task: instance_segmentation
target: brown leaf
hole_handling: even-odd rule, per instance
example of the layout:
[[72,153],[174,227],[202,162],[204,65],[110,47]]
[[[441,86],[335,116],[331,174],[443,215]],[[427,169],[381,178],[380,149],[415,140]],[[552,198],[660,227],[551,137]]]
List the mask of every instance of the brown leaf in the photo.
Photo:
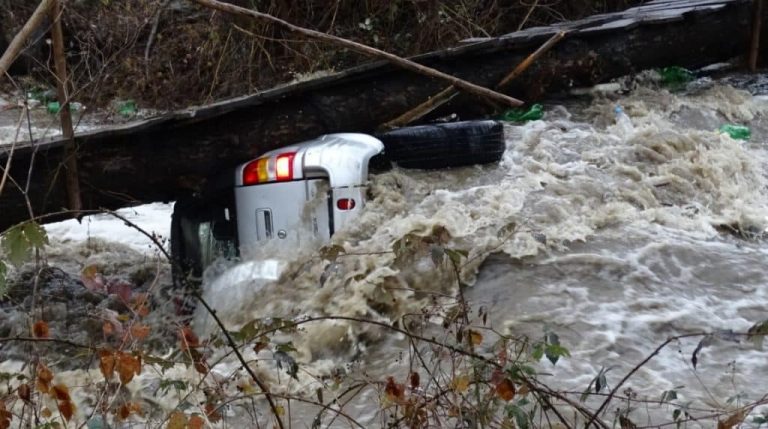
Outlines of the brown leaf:
[[118,409],[117,413],[117,417],[119,420],[123,420],[127,419],[130,415],[131,414],[131,410],[128,404],[124,404]]
[[132,325],[130,329],[130,333],[133,338],[140,341],[145,339],[149,335],[150,331],[150,326],[139,323],[135,323],[137,324]]
[[737,426],[744,421],[746,415],[742,412],[736,412],[728,417],[726,420],[718,420],[717,429],[731,429]]
[[210,422],[214,423],[218,422],[223,418],[219,412],[218,407],[211,403],[206,403],[204,407],[205,412],[207,417]]
[[253,349],[255,353],[259,353],[262,350],[266,348],[270,344],[266,341],[259,341],[254,344]]
[[175,411],[171,413],[166,429],[185,429],[187,425],[187,418],[185,414],[179,411]]
[[107,290],[109,294],[114,294],[118,296],[125,304],[130,304],[133,286],[130,282],[118,279],[110,282],[107,286]]
[[186,326],[182,328],[180,333],[181,341],[181,348],[183,352],[191,348],[195,348],[200,346],[200,342],[197,336],[190,327]]
[[74,405],[71,401],[58,401],[58,408],[61,415],[63,416],[65,420],[70,421],[76,409]]
[[122,352],[118,352],[116,358],[116,364],[115,368],[123,385],[128,384],[133,378],[135,374],[139,374],[141,369],[140,361],[135,357],[127,353]]
[[39,363],[37,369],[37,381],[36,386],[37,390],[44,393],[48,393],[50,389],[50,383],[53,378],[53,373],[43,363]]
[[46,407],[44,407],[41,411],[41,416],[45,418],[48,418],[52,416],[52,413],[50,409]]
[[388,399],[394,402],[401,402],[404,398],[404,387],[402,384],[396,383],[393,377],[389,375],[385,389],[385,393]]
[[0,399],[0,429],[6,429],[10,428],[10,424],[13,417],[13,414],[6,409],[6,405],[4,401]]
[[509,401],[513,399],[516,393],[516,389],[513,382],[507,378],[496,384],[495,389],[498,396],[505,401]]
[[53,397],[58,400],[67,402],[71,401],[71,399],[67,385],[61,384],[57,384],[52,387],[51,392]]
[[18,387],[17,391],[19,398],[27,402],[29,402],[31,398],[31,390],[29,384],[24,383],[26,384],[22,384]]
[[451,383],[451,388],[458,393],[463,393],[468,389],[470,381],[468,376],[464,375],[460,375],[453,379]]
[[205,425],[205,420],[200,416],[196,414],[190,417],[187,426],[188,429],[203,429]]
[[132,414],[137,414],[142,415],[141,406],[137,402],[130,402],[125,403],[118,409],[117,414],[118,419],[123,420],[127,419]]
[[418,388],[420,384],[420,375],[416,372],[412,372],[409,378],[410,382],[410,386],[413,390],[414,389]]
[[114,333],[115,329],[114,330],[114,326],[111,322],[107,321],[106,320],[103,324],[102,328],[104,336],[104,337],[108,337]]
[[483,340],[483,335],[478,332],[470,329],[469,333],[471,344],[476,346],[481,344]]
[[148,306],[146,305],[140,305],[135,308],[135,310],[138,316],[142,317],[142,318],[147,316],[149,314],[150,310]]
[[48,324],[44,321],[41,320],[34,323],[32,329],[34,338],[49,338],[50,333]]
[[106,350],[99,350],[100,360],[100,369],[105,379],[106,380],[110,380],[113,376],[116,363],[114,354],[110,351]]

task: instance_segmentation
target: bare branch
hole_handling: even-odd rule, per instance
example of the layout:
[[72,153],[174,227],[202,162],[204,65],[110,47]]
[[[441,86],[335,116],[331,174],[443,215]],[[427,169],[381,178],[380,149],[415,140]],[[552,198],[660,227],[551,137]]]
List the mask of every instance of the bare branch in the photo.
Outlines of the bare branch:
[[53,0],[42,0],[32,15],[19,32],[17,33],[0,59],[0,76],[4,75],[21,52],[31,35],[44,21],[47,16],[53,2]]
[[236,15],[268,21],[286,28],[290,31],[301,34],[307,37],[333,43],[375,58],[380,58],[411,71],[445,81],[456,87],[465,91],[506,105],[517,106],[525,104],[519,100],[481,86],[479,86],[429,67],[414,62],[384,51],[353,41],[317,31],[297,26],[271,15],[215,0],[192,0],[198,4],[209,8]]

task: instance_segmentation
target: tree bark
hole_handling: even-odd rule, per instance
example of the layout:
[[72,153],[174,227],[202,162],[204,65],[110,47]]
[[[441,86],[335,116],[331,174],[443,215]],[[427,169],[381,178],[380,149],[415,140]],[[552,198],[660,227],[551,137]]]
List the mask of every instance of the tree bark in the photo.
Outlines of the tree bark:
[[77,156],[74,138],[74,132],[69,105],[68,80],[63,35],[61,24],[61,9],[59,0],[52,0],[50,13],[53,24],[52,29],[52,46],[56,72],[57,88],[57,95],[60,107],[59,111],[61,128],[63,136],[67,141],[65,145],[65,158],[64,162],[65,172],[65,183],[67,194],[68,208],[78,213],[82,208],[78,175]]
[[5,75],[10,67],[21,52],[32,33],[38,28],[48,15],[48,12],[54,0],[42,0],[29,19],[18,33],[14,37],[0,59],[0,78]]
[[425,66],[384,51],[353,41],[317,31],[297,26],[270,15],[216,0],[193,0],[200,5],[232,14],[268,21],[284,27],[291,31],[308,37],[336,44],[375,58],[383,59],[408,70],[446,81],[455,87],[476,95],[511,106],[519,106],[525,103],[519,100],[486,88],[479,86],[429,67]]

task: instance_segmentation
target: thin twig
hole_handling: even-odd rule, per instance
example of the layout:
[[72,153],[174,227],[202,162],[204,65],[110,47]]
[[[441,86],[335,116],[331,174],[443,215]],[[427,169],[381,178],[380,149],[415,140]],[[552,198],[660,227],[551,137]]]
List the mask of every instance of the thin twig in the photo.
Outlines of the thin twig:
[[231,349],[235,354],[238,360],[254,381],[264,393],[275,418],[277,421],[279,428],[283,429],[284,427],[280,414],[274,401],[273,397],[268,388],[256,375],[247,363],[233,339],[222,322],[215,312],[198,292],[193,292],[193,296],[202,304],[217,324],[221,331],[224,335]]

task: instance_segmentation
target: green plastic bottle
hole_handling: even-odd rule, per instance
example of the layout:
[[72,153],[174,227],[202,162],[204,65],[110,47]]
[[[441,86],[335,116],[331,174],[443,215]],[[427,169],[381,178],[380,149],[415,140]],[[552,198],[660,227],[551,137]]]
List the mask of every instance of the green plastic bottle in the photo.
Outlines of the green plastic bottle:
[[719,132],[728,134],[731,138],[739,140],[749,140],[751,137],[751,132],[750,128],[741,125],[731,124],[725,124],[719,128]]
[[695,76],[691,71],[685,68],[677,66],[669,66],[671,67],[666,67],[660,70],[660,73],[663,85],[678,88],[693,80]]
[[529,109],[519,108],[510,109],[503,113],[501,117],[502,120],[512,122],[517,122],[521,123],[534,120],[540,120],[543,116],[543,106],[540,104],[534,104]]
[[136,103],[132,100],[126,100],[118,103],[118,112],[121,116],[128,117],[135,115],[137,111]]

